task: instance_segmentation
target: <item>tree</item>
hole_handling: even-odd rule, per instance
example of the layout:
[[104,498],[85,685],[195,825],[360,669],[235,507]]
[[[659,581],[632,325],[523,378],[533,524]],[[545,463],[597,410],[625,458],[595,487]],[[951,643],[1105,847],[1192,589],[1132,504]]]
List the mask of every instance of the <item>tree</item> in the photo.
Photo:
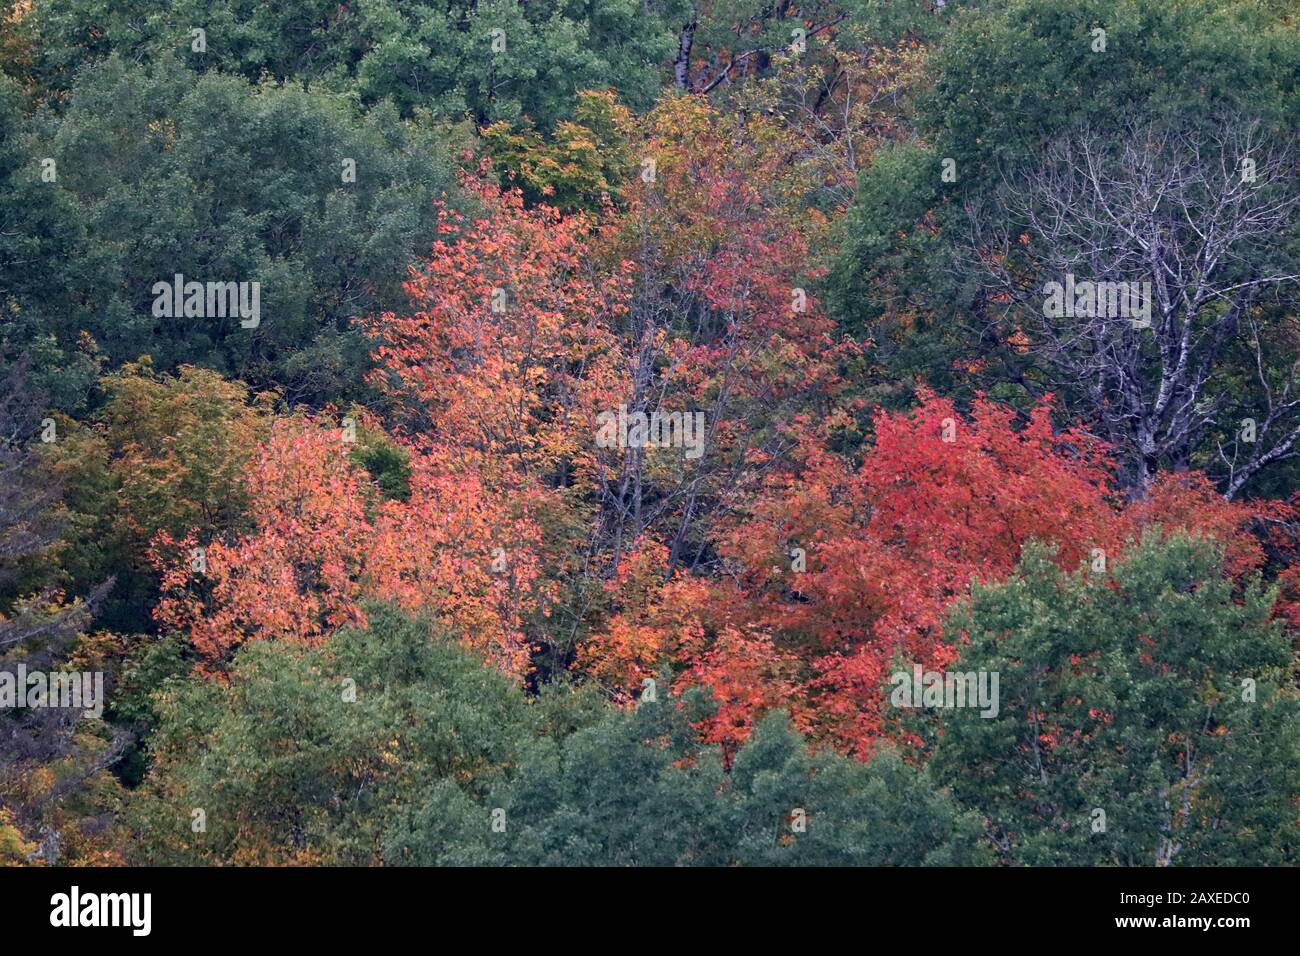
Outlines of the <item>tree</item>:
[[633,264],[635,279],[627,312],[617,317],[623,361],[620,400],[629,414],[689,414],[704,425],[702,448],[690,455],[649,447],[611,448],[598,453],[598,540],[606,577],[645,539],[667,546],[666,580],[678,567],[706,571],[716,562],[709,535],[736,499],[752,492],[797,442],[811,418],[838,419],[842,412],[840,365],[854,353],[838,341],[811,288],[819,272],[810,252],[824,217],[803,202],[816,177],[798,160],[800,145],[783,125],[762,116],[740,118],[726,114],[695,97],[668,96],[642,123],[632,151],[642,157],[642,172],[629,187],[627,212],[606,233],[605,254]]
[[[1132,118],[1119,130],[1084,130],[1050,144],[1034,166],[1014,174],[987,206],[971,206],[975,253],[985,262],[1004,307],[998,336],[1016,335],[1050,367],[1055,383],[1078,397],[1121,457],[1123,479],[1134,494],[1144,494],[1162,464],[1183,470],[1196,461],[1217,470],[1227,495],[1232,498],[1264,467],[1300,455],[1300,362],[1294,323],[1284,318],[1300,290],[1300,263],[1288,251],[1300,207],[1300,168],[1295,145],[1272,136],[1257,122],[1232,116],[1211,126],[1195,121],[1150,123]],[[1205,444],[1217,437],[1217,453],[1206,463]],[[1089,300],[1083,292],[1094,283],[1102,284]]]
[[665,660],[679,668],[678,686],[702,685],[711,689],[721,705],[705,732],[733,751],[767,710],[778,705],[790,710],[800,731],[865,759],[888,735],[879,688],[899,655],[929,667],[948,666],[960,649],[944,631],[949,608],[968,593],[973,581],[992,583],[1013,572],[1028,543],[1053,542],[1061,568],[1106,567],[1146,528],[1183,529],[1227,549],[1229,575],[1237,581],[1264,567],[1265,553],[1251,532],[1255,509],[1224,500],[1202,476],[1169,476],[1155,483],[1148,500],[1129,504],[1117,493],[1107,446],[1080,429],[1056,430],[1044,404],[1019,428],[1013,410],[981,398],[968,419],[947,399],[925,394],[921,406],[909,413],[876,412],[873,443],[856,466],[810,438],[718,538],[728,575],[709,582],[676,578],[648,596],[630,588],[628,605],[583,645],[580,664],[628,694]]
[[952,619],[953,639],[966,641],[950,671],[999,673],[1000,699],[996,716],[990,718],[971,708],[938,711],[930,770],[951,783],[958,801],[983,815],[987,837],[1004,863],[1024,865],[1256,865],[1294,862],[1300,845],[1294,808],[1300,779],[1300,705],[1290,681],[1291,651],[1271,612],[1274,594],[1253,580],[1238,594],[1222,573],[1222,556],[1207,542],[1149,537],[1104,576],[1060,571],[1044,549],[1031,549],[1010,581],[974,589],[970,602]]
[[48,181],[50,157],[32,143],[30,125],[18,86],[6,76],[0,76],[0,311],[0,362],[16,362],[25,354],[31,380],[62,407],[74,408],[84,403],[84,393],[99,373],[92,343],[71,336],[60,342],[45,324],[46,316],[76,308],[74,273],[79,250],[84,247],[84,232],[72,199]]
[[[167,4],[107,5],[97,0],[52,0],[25,16],[27,30],[41,37],[31,71],[40,83],[57,91],[73,85],[76,68],[110,54],[141,62],[176,60],[189,70],[217,72],[340,93],[369,107],[388,100],[407,118],[421,112],[454,121],[467,114],[477,123],[531,119],[546,128],[571,115],[576,90],[617,88],[635,108],[648,108],[658,90],[660,66],[669,61],[683,4],[674,0],[646,4],[632,0],[583,0],[579,3],[522,5],[498,1],[437,4],[414,0],[378,5],[296,0],[265,7],[232,0],[173,0]],[[194,27],[205,29],[203,49],[195,49]]]
[[981,863],[990,857],[978,844],[978,823],[927,777],[890,753],[869,766],[828,753],[812,754],[780,713],[766,719],[726,773],[718,750],[697,737],[689,711],[709,708],[706,697],[691,694],[682,707],[667,698],[630,711],[612,707],[591,688],[555,684],[531,700],[427,622],[372,605],[367,629],[347,629],[316,649],[262,642],[239,650],[227,681],[173,680],[160,692],[161,725],[152,740],[153,769],[129,810],[138,858],[152,863],[587,865],[901,865]]
[[369,317],[364,327],[375,342],[376,382],[399,398],[410,399],[415,424],[440,451],[453,459],[486,464],[499,472],[566,485],[591,457],[597,411],[610,405],[618,352],[610,326],[627,308],[628,269],[615,267],[612,274],[601,275],[590,259],[591,223],[584,215],[564,216],[550,205],[526,210],[519,190],[502,190],[488,180],[466,178],[484,208],[470,219],[438,203],[439,241],[406,285],[410,310]]
[[[546,669],[562,669],[616,596],[605,586],[633,553],[654,554],[662,543],[667,562],[657,572],[665,581],[678,568],[708,567],[710,526],[791,447],[809,409],[833,413],[840,385],[835,364],[842,355],[801,276],[816,219],[800,218],[799,172],[788,169],[789,135],[759,118],[739,126],[703,103],[668,99],[634,133],[630,152],[644,156],[646,173],[625,189],[625,208],[597,223],[544,205],[526,209],[519,192],[470,179],[484,213],[463,219],[444,210],[444,238],[410,282],[411,311],[377,316],[366,324],[377,343],[375,381],[412,413],[404,421],[438,459],[484,468],[486,493],[534,501],[553,532],[545,543],[559,598],[545,625]],[[691,428],[691,441],[642,442],[600,437],[611,418],[670,415]]]
[[933,24],[932,7],[912,0],[882,8],[853,0],[845,2],[816,2],[804,4],[714,3],[707,0],[693,0],[681,23],[672,64],[674,86],[678,91],[705,94],[769,76],[789,59],[815,58],[814,45],[826,41],[839,41],[844,32],[867,47],[879,46],[905,35],[926,35]]
[[633,120],[630,111],[617,101],[613,92],[579,91],[573,119],[558,122],[548,138],[527,121],[516,127],[503,121],[490,124],[479,131],[485,147],[495,164],[517,178],[527,202],[552,205],[564,212],[584,211],[598,215],[605,203],[617,200],[633,166],[627,139]]
[[529,670],[530,644],[523,630],[524,609],[546,597],[538,569],[538,531],[528,502],[491,494],[483,474],[469,468],[450,468],[433,456],[413,456],[406,499],[385,496],[371,473],[350,454],[349,430],[378,427],[364,418],[350,426],[331,417],[301,414],[275,420],[242,479],[251,530],[231,531],[210,540],[197,528],[179,540],[162,533],[156,539],[155,560],[162,573],[162,596],[154,615],[160,629],[186,634],[207,672],[223,673],[239,645],[266,639],[316,647],[343,626],[364,626],[366,600],[390,601],[410,610],[427,610],[502,671],[519,679]]
[[90,609],[102,599],[106,586],[98,587],[86,603],[63,609],[45,617],[36,609],[57,601],[57,596],[48,591],[30,604],[22,599],[23,563],[58,544],[64,525],[57,507],[59,488],[42,478],[40,458],[28,447],[38,434],[40,401],[28,388],[26,360],[16,364],[0,367],[0,488],[0,594],[9,616],[0,621],[0,649],[9,649],[38,639],[55,643],[68,638],[89,620]]
[[[843,328],[873,341],[873,385],[889,408],[912,402],[911,383],[918,381],[964,403],[978,390],[1026,411],[1046,392],[1055,392],[1072,420],[1084,417],[1097,432],[1107,434],[1086,394],[1075,396],[1017,330],[997,320],[1007,307],[987,281],[984,267],[972,267],[966,204],[985,204],[1009,172],[1040,165],[1046,144],[1086,128],[1120,146],[1124,119],[1135,118],[1140,125],[1180,116],[1209,128],[1218,116],[1249,115],[1283,138],[1294,129],[1296,64],[1300,62],[1300,32],[1281,6],[1234,0],[1211,0],[1155,5],[1132,0],[1092,0],[1064,5],[1053,0],[1013,0],[1005,3],[964,5],[935,45],[912,117],[917,139],[878,151],[860,176],[856,202],[845,220],[825,292],[826,305]],[[1245,335],[1220,371],[1244,390],[1256,377]],[[1230,450],[1228,420],[1196,453],[1193,465],[1208,468],[1218,439]],[[1267,470],[1254,487],[1270,495],[1289,485],[1286,466]],[[1285,324],[1267,322],[1266,349],[1289,340]],[[1240,415],[1263,419],[1260,407]],[[1256,262],[1265,276],[1275,263]]]
[[203,542],[247,527],[248,504],[244,477],[259,443],[269,429],[272,395],[252,396],[246,386],[208,370],[183,365],[175,376],[157,373],[148,357],[139,363],[129,363],[99,382],[106,399],[91,421],[83,424],[61,419],[62,438],[47,448],[43,464],[59,481],[70,524],[69,539],[59,564],[74,589],[115,574],[117,583],[101,611],[101,624],[126,633],[148,631],[151,610],[158,598],[158,577],[148,555],[160,533],[179,539],[197,528]]
[[29,684],[18,682],[18,674],[59,670],[65,665],[67,655],[113,582],[107,580],[80,599],[69,602],[53,587],[34,592],[24,590],[24,564],[57,547],[64,523],[57,507],[59,489],[43,473],[40,457],[28,447],[38,433],[41,402],[26,384],[27,362],[0,367],[0,670],[9,686],[24,697],[23,705],[0,708],[0,837],[7,855],[21,852],[54,864],[59,859],[104,860],[106,847],[97,839],[94,818],[112,803],[114,786],[106,772],[124,753],[131,735],[102,721],[83,721],[83,708],[67,707],[61,699],[50,706],[26,706]]
[[[856,468],[814,444],[806,448],[801,472],[792,471],[754,501],[721,546],[738,571],[733,584],[720,583],[708,616],[734,628],[762,635],[798,660],[798,691],[791,705],[821,737],[866,757],[881,736],[878,688],[893,657],[901,652],[935,667],[951,659],[954,649],[944,639],[943,624],[949,604],[967,591],[972,580],[992,581],[1012,570],[1026,541],[1036,538],[1060,542],[1062,563],[1073,568],[1096,548],[1115,554],[1122,539],[1121,525],[1108,499],[1109,470],[1104,447],[1081,430],[1056,432],[1044,405],[1018,430],[1013,411],[983,398],[968,420],[946,399],[925,394],[922,405],[910,413],[876,413],[874,442]],[[702,679],[696,664],[688,680]],[[724,660],[711,665],[725,673]]]
[[1182,113],[1207,118],[1217,113],[1249,111],[1266,122],[1294,123],[1297,90],[1292,77],[1300,55],[1300,32],[1282,8],[1243,0],[1192,0],[1186,3],[1154,5],[1137,0],[1084,0],[1066,5],[1052,0],[1012,0],[997,4],[973,4],[960,11],[939,46],[932,70],[934,82],[917,107],[922,136],[936,145],[935,156],[955,159],[960,192],[997,186],[996,170],[1030,158],[1043,144],[1073,129],[1087,127],[1120,133],[1114,118],[1140,114],[1146,119]]
[[978,821],[958,809],[944,790],[890,753],[867,765],[837,755],[807,753],[806,742],[779,712],[767,716],[726,773],[716,749],[701,744],[676,707],[662,700],[627,711],[607,710],[599,720],[562,737],[536,737],[516,768],[486,799],[475,800],[445,780],[430,789],[423,802],[403,813],[386,840],[386,862],[420,865],[602,866],[971,865],[990,859],[977,842]]
[[[111,57],[83,71],[60,111],[48,106],[36,116],[22,188],[63,213],[56,221],[35,231],[62,278],[29,290],[18,284],[20,311],[0,311],[0,335],[14,350],[31,348],[43,375],[64,379],[87,362],[91,345],[113,369],[148,354],[160,372],[174,372],[182,363],[206,367],[261,389],[281,385],[288,400],[320,403],[368,395],[361,381],[369,367],[368,348],[351,320],[399,301],[407,267],[437,234],[432,201],[455,187],[442,139],[428,124],[401,121],[392,108],[380,107],[362,116],[345,100],[289,87],[252,86],[238,77],[193,74],[168,59],[146,68]],[[172,284],[177,273],[189,281],[258,283],[258,315],[156,316],[157,283]],[[40,183],[37,156],[51,159],[57,180]],[[84,398],[66,382],[67,410]]]
[[390,609],[370,607],[368,628],[346,630],[316,649],[286,643],[255,642],[239,651],[225,681],[173,680],[160,690],[160,725],[151,739],[152,770],[129,810],[136,859],[156,864],[365,865],[381,862],[382,836],[393,814],[435,780],[456,780],[471,788],[483,788],[515,759],[527,710],[523,697],[502,677],[423,620],[409,620]]

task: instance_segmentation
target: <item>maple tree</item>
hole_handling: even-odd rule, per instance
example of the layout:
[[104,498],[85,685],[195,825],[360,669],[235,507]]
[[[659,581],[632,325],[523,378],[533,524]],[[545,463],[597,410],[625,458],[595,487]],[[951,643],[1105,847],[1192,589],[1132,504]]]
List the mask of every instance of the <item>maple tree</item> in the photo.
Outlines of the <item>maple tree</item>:
[[696,99],[670,97],[645,118],[630,146],[642,158],[639,175],[624,191],[628,209],[603,231],[611,255],[635,264],[635,283],[625,326],[620,331],[628,364],[623,400],[630,411],[680,411],[700,414],[706,428],[706,454],[692,461],[636,448],[602,455],[600,537],[608,543],[610,570],[647,534],[668,547],[668,574],[678,567],[705,569],[712,563],[706,539],[715,521],[792,447],[785,425],[800,414],[833,414],[838,402],[840,360],[852,347],[838,340],[812,289],[819,270],[809,264],[809,251],[824,221],[797,199],[808,183],[794,157],[798,145],[778,124],[754,116],[743,124]]
[[[613,600],[626,557],[666,547],[659,575],[707,561],[707,528],[791,446],[781,421],[809,400],[834,404],[838,354],[829,322],[805,287],[816,274],[804,272],[810,237],[821,221],[800,216],[786,162],[794,141],[774,124],[755,122],[738,131],[722,114],[694,102],[670,100],[633,132],[627,150],[647,157],[640,176],[623,186],[621,208],[605,207],[601,219],[526,204],[520,191],[498,187],[485,164],[464,183],[482,205],[477,214],[439,210],[443,237],[406,285],[412,308],[367,320],[379,367],[372,379],[411,411],[404,420],[413,444],[444,461],[484,468],[486,494],[527,496],[552,516],[546,562],[562,592],[551,635],[561,665]],[[702,457],[657,447],[603,447],[595,439],[599,416],[621,408],[630,413],[700,415],[709,452]]]
[[856,466],[810,439],[801,451],[799,466],[769,479],[767,489],[718,541],[733,570],[732,576],[709,582],[674,580],[613,622],[583,649],[591,671],[630,689],[663,660],[676,660],[683,671],[679,686],[713,686],[724,706],[710,733],[732,746],[743,740],[756,716],[783,700],[801,725],[865,758],[881,739],[881,688],[899,659],[942,670],[960,651],[944,636],[947,614],[974,582],[995,582],[1010,573],[1031,541],[1052,544],[1061,568],[1104,568],[1122,559],[1128,543],[1149,526],[1189,530],[1226,548],[1228,572],[1238,580],[1259,567],[1264,555],[1250,531],[1253,509],[1223,500],[1201,475],[1168,476],[1146,500],[1129,505],[1115,490],[1113,467],[1103,443],[1081,430],[1054,428],[1048,404],[1039,405],[1021,426],[1013,410],[980,398],[966,417],[948,400],[928,393],[912,413],[876,413],[873,440]]
[[484,209],[472,217],[439,205],[439,241],[405,286],[412,308],[406,313],[386,313],[367,322],[380,368],[373,378],[383,387],[409,396],[417,402],[416,421],[425,439],[461,462],[487,462],[523,477],[550,477],[565,484],[564,469],[581,469],[590,447],[597,411],[610,403],[618,353],[607,326],[626,309],[626,268],[600,274],[587,255],[592,223],[585,215],[564,216],[549,206],[525,209],[519,190],[504,190],[492,183],[485,168],[465,181]]
[[361,602],[378,597],[409,608],[432,608],[464,641],[507,672],[519,677],[527,669],[529,648],[520,628],[521,605],[538,577],[536,563],[529,556],[538,536],[525,508],[504,510],[502,502],[487,495],[472,471],[442,469],[431,456],[413,459],[408,500],[384,498],[366,471],[349,456],[342,429],[332,419],[303,416],[277,420],[247,479],[253,532],[203,545],[193,533],[182,540],[160,534],[153,553],[163,571],[162,596],[156,614],[161,627],[184,629],[208,670],[220,671],[233,649],[250,640],[275,639],[314,647],[339,627],[364,625],[366,618]]

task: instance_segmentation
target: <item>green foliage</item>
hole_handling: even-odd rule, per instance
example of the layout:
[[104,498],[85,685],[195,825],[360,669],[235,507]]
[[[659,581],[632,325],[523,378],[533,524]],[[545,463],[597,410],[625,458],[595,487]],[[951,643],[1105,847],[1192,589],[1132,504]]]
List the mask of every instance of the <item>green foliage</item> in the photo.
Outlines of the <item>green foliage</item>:
[[[1236,596],[1213,549],[1201,541],[1148,538],[1108,576],[1061,573],[1042,549],[1028,552],[1015,578],[1003,584],[976,588],[969,607],[953,620],[953,634],[970,638],[952,672],[986,671],[1000,674],[1000,708],[996,717],[984,718],[976,708],[947,710],[929,769],[950,783],[957,798],[986,817],[989,836],[1005,863],[1048,865],[1258,865],[1296,862],[1300,847],[1294,803],[1300,795],[1300,703],[1289,680],[1291,650],[1277,623],[1269,620],[1274,596],[1255,582]],[[1105,832],[1095,832],[1096,810],[1104,811]]]
[[349,453],[349,457],[368,471],[384,498],[404,501],[409,499],[410,491],[409,481],[410,477],[409,454],[384,433],[377,431],[358,432],[358,442]]
[[[860,175],[855,203],[842,224],[825,289],[830,310],[847,333],[874,341],[878,375],[903,399],[911,398],[902,384],[920,381],[954,398],[968,399],[977,389],[1022,409],[1031,398],[1053,389],[1068,404],[1073,400],[1039,368],[1032,354],[1012,347],[994,326],[1001,309],[980,286],[979,268],[964,249],[972,230],[964,205],[990,194],[1020,162],[1038,163],[1040,150],[1048,140],[1085,125],[1119,136],[1126,116],[1180,116],[1205,123],[1233,107],[1262,118],[1267,126],[1293,126],[1300,111],[1300,28],[1278,8],[1242,0],[1197,0],[1174,4],[1127,0],[1093,0],[1064,4],[1051,0],[1010,0],[1004,3],[969,5],[955,12],[928,65],[932,81],[915,109],[917,142],[880,149]],[[1097,27],[1106,31],[1104,52],[1092,50]],[[943,180],[944,162],[951,160],[954,181]],[[1256,374],[1248,362],[1242,374]]]
[[616,102],[612,94],[584,91],[579,93],[573,121],[563,121],[557,124],[551,136],[545,137],[529,123],[523,123],[517,129],[504,122],[495,123],[483,129],[481,134],[489,154],[506,169],[511,179],[517,178],[527,200],[532,203],[544,202],[566,211],[599,212],[604,202],[617,200],[621,185],[634,166],[627,142],[627,130],[631,119],[628,110]]
[[[934,137],[940,155],[956,158],[960,177],[983,188],[993,186],[998,163],[1016,159],[1054,134],[1084,124],[1110,129],[1116,118],[1133,109],[1157,115],[1193,110],[1207,114],[1226,107],[1244,107],[1268,120],[1297,116],[1300,34],[1295,24],[1249,0],[1192,0],[1176,3],[1149,3],[1144,0],[1085,0],[1064,4],[1050,0],[1011,0],[966,10],[956,20],[935,62],[935,84],[921,105],[919,119],[923,133]],[[1094,29],[1105,29],[1105,51],[1094,51]]]
[[[15,348],[51,334],[62,347],[46,360],[56,366],[74,361],[73,345],[87,331],[114,365],[148,354],[163,371],[186,363],[203,365],[260,386],[281,383],[290,399],[319,401],[359,394],[368,359],[366,346],[350,326],[351,318],[402,303],[407,264],[427,249],[436,234],[432,200],[451,188],[450,166],[431,127],[402,121],[387,106],[358,117],[342,100],[289,88],[253,87],[235,77],[201,76],[165,64],[146,70],[112,58],[80,75],[61,118],[48,110],[38,117],[30,154],[57,161],[58,183],[23,186],[44,191],[63,210],[58,229],[35,224],[25,230],[36,237],[73,229],[61,255],[48,254],[63,272],[56,281],[18,288],[21,312],[6,312],[0,332]],[[261,323],[244,329],[237,318],[155,318],[153,285],[179,273],[187,280],[261,282]],[[344,160],[356,161],[356,182],[344,182]]]
[[989,858],[977,842],[978,820],[957,808],[946,792],[888,751],[868,765],[830,753],[809,754],[807,741],[792,729],[785,714],[776,711],[761,721],[727,772],[718,749],[702,745],[674,703],[656,701],[629,711],[614,710],[567,736],[537,739],[515,773],[486,800],[476,801],[444,780],[431,788],[422,805],[405,815],[386,841],[386,861],[411,864],[653,866],[686,865],[899,865],[978,864]]
[[[503,677],[448,640],[431,635],[428,626],[377,607],[368,629],[342,632],[322,648],[307,650],[290,645],[261,642],[242,648],[228,683],[194,679],[165,683],[156,704],[161,723],[150,744],[153,768],[136,802],[134,819],[141,855],[157,863],[245,862],[329,862],[354,865],[377,862],[382,832],[396,804],[433,780],[457,780],[469,787],[484,786],[506,767],[517,750],[526,707],[523,696]],[[192,808],[206,811],[206,833],[192,830]]]
[[[191,71],[217,70],[259,82],[266,78],[336,92],[369,107],[387,99],[408,117],[423,111],[448,120],[467,115],[479,122],[528,118],[547,128],[571,114],[577,90],[615,87],[629,104],[647,109],[658,91],[661,67],[675,48],[675,30],[687,12],[682,0],[549,0],[520,4],[507,0],[437,4],[416,0],[340,3],[335,0],[289,0],[273,4],[236,0],[176,0],[163,6],[142,3],[137,10],[95,0],[56,0],[38,5],[30,27],[44,38],[36,71],[41,83],[53,89],[67,89],[79,64],[110,53],[165,62],[174,55]],[[205,29],[206,52],[194,52],[191,29]]]
[[[368,629],[340,632],[326,646],[310,650],[262,641],[241,649],[227,683],[165,679],[153,706],[160,722],[151,742],[152,771],[133,802],[132,820],[141,853],[154,863],[288,862],[543,865],[920,864],[983,862],[977,822],[929,779],[889,752],[867,765],[834,754],[813,754],[781,713],[767,717],[727,771],[718,750],[701,743],[682,709],[671,700],[620,711],[582,688],[551,688],[533,701],[463,650],[393,611],[375,607]],[[192,808],[205,810],[207,832],[192,832]],[[345,700],[348,678],[355,682],[355,701]],[[497,809],[505,829],[493,829]]]
[[204,369],[183,365],[175,376],[158,374],[148,360],[129,364],[99,382],[106,399],[90,422],[59,421],[59,440],[41,448],[43,467],[60,482],[69,520],[59,561],[62,581],[77,594],[114,575],[117,582],[101,610],[100,624],[124,632],[147,632],[157,587],[156,573],[147,556],[161,533],[179,541],[194,531],[202,543],[242,526],[248,504],[243,482],[245,471],[268,424],[272,395],[252,396],[244,385]]
[[62,408],[76,408],[98,374],[96,356],[79,347],[71,329],[57,337],[49,324],[52,317],[70,313],[76,306],[71,270],[84,243],[84,232],[72,197],[42,179],[48,152],[38,152],[26,136],[28,124],[17,84],[0,74],[0,361],[13,361],[23,349],[33,356],[32,384]]

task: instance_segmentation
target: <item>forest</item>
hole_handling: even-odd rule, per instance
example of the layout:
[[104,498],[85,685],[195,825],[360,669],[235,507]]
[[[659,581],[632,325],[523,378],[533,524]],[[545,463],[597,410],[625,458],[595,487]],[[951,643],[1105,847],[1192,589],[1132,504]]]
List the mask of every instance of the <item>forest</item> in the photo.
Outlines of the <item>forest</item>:
[[3,0],[0,4],[0,866],[1259,866],[1300,864],[1300,14],[1291,0]]

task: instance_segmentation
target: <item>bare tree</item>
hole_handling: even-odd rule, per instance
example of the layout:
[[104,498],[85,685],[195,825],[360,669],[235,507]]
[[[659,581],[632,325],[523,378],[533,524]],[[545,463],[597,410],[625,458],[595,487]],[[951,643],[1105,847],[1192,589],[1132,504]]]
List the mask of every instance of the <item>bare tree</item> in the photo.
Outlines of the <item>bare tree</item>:
[[1295,306],[1300,269],[1294,258],[1300,155],[1293,140],[1268,135],[1259,121],[1233,116],[1214,123],[1133,119],[1105,132],[1088,128],[1048,144],[1038,164],[1008,172],[986,202],[968,204],[973,258],[988,276],[1003,342],[1012,334],[1042,359],[1053,387],[1082,400],[1118,451],[1127,488],[1140,496],[1160,466],[1186,468],[1200,454],[1231,498],[1264,467],[1300,454],[1300,371],[1293,337],[1270,334]]

